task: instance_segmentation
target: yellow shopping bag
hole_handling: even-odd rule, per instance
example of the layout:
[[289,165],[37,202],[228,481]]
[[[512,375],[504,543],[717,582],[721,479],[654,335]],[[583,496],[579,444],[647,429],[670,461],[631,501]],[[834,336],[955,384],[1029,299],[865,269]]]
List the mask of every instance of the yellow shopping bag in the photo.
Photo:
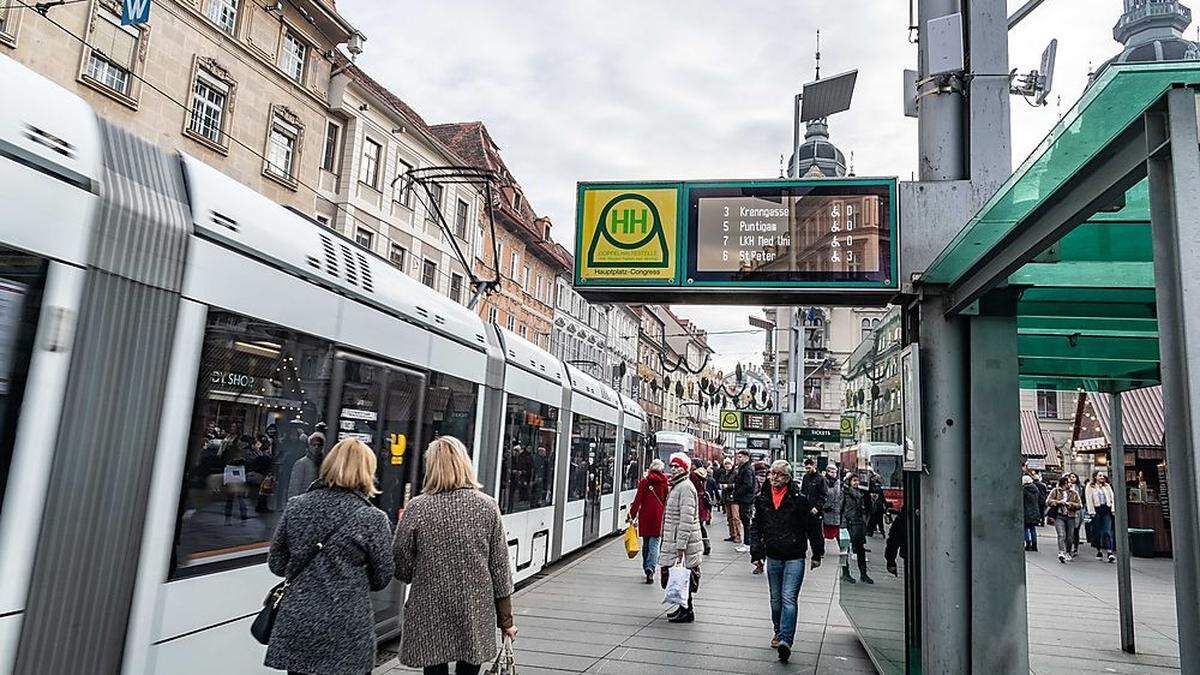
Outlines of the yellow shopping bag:
[[633,559],[640,553],[640,542],[636,525],[630,522],[627,527],[624,534],[624,545],[628,558]]

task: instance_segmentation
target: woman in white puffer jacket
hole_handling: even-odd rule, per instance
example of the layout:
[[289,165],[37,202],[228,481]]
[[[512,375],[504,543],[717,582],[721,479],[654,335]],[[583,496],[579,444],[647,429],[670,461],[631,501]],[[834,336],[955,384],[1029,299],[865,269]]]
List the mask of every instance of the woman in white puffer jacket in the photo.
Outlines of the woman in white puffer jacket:
[[689,477],[691,469],[691,460],[685,453],[673,453],[670,458],[670,488],[665,507],[658,563],[661,569],[663,588],[667,584],[670,568],[680,562],[692,571],[687,605],[668,615],[671,623],[690,623],[694,621],[694,612],[692,596],[699,588],[703,543],[699,517],[699,496]]

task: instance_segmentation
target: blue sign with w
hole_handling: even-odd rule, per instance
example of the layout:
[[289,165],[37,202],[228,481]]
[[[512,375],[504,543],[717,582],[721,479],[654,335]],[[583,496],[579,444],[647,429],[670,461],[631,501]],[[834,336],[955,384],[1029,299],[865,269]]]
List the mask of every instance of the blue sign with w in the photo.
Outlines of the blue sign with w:
[[133,25],[145,23],[149,20],[149,16],[152,0],[121,0],[122,11],[121,20],[121,25]]

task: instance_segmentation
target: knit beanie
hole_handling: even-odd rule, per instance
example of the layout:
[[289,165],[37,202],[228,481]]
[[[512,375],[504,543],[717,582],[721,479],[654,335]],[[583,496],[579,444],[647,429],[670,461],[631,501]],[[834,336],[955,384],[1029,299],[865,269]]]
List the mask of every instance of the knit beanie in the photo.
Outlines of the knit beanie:
[[691,467],[691,461],[688,455],[682,452],[677,452],[670,455],[669,463],[673,468],[678,467],[686,471],[690,471]]

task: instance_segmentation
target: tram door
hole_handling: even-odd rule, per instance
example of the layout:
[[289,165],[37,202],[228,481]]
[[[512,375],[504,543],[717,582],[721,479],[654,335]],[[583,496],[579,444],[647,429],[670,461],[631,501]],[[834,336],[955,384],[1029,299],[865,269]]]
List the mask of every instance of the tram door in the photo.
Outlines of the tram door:
[[[371,359],[340,352],[336,361],[334,382],[335,395],[330,397],[334,407],[329,419],[336,420],[336,439],[358,437],[375,452],[377,461],[377,482],[381,493],[372,501],[387,514],[394,527],[416,480],[419,455],[415,449],[420,447],[420,424],[426,380],[423,374]],[[398,632],[402,622],[403,586],[394,582],[383,590],[372,594],[377,633],[383,637]]]
[[589,444],[587,459],[587,475],[586,492],[584,498],[583,535],[582,539],[585,544],[598,538],[600,521],[600,505],[602,473],[602,461],[597,443],[593,442]]

